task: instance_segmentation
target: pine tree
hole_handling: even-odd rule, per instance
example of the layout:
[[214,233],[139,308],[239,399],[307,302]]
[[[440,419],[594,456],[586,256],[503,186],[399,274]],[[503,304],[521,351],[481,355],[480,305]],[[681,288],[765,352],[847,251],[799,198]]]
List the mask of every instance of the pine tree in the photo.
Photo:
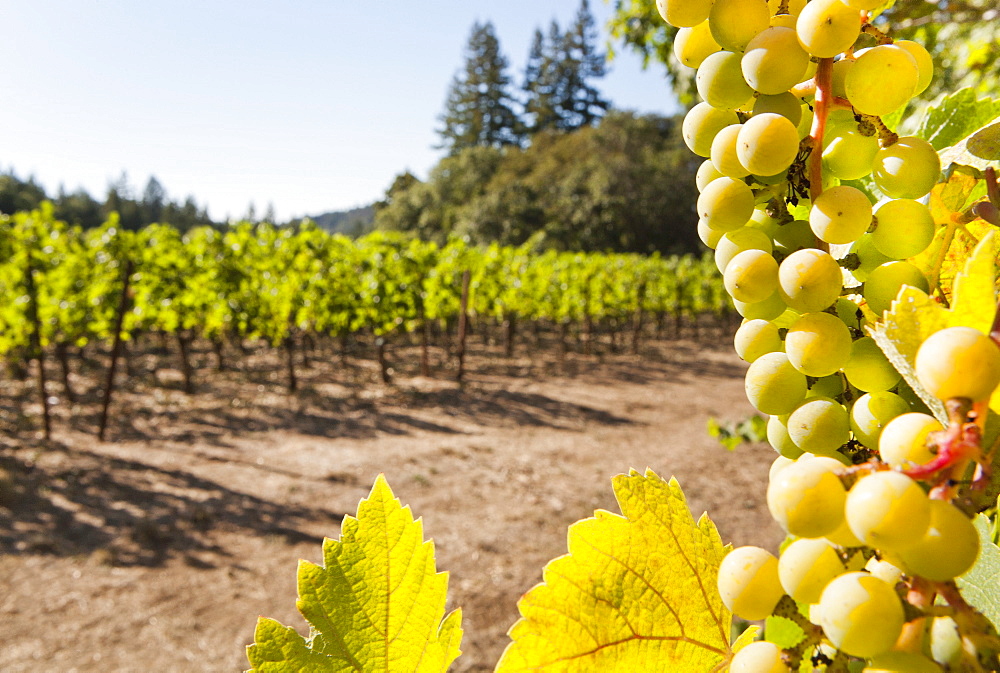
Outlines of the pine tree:
[[572,28],[563,35],[560,61],[561,89],[558,101],[563,130],[570,130],[591,125],[608,109],[610,104],[590,82],[606,75],[606,55],[598,51],[596,45],[598,37],[593,16],[589,8],[588,0],[582,0]]
[[521,123],[514,109],[515,102],[509,91],[511,80],[507,73],[508,61],[502,53],[491,21],[481,25],[477,22],[474,26],[466,50],[465,70],[454,77],[447,97],[444,114],[440,118],[444,126],[438,131],[442,138],[442,145],[452,154],[472,146],[489,146],[496,147],[519,143],[521,139]]
[[521,89],[526,93],[525,108],[527,131],[532,135],[541,131],[561,128],[560,117],[557,102],[559,95],[558,51],[563,39],[558,25],[554,20],[550,26],[548,44],[540,29],[536,28],[525,71],[524,82]]

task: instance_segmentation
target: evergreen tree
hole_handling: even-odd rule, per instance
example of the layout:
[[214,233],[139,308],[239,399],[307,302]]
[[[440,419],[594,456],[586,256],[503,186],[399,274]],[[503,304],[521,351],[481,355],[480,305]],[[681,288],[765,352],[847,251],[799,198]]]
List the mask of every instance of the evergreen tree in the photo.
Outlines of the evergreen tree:
[[562,130],[571,130],[592,125],[611,105],[590,82],[606,75],[606,55],[597,50],[596,43],[598,36],[593,15],[590,11],[588,0],[582,0],[572,28],[562,37],[560,68],[560,89],[558,103]]
[[554,20],[550,26],[548,43],[546,43],[541,30],[536,28],[525,71],[525,76],[522,88],[526,95],[524,108],[527,116],[526,125],[527,131],[532,135],[545,130],[561,128],[559,111],[557,107],[559,81],[558,70],[558,48],[563,39],[558,25]]
[[507,73],[508,61],[501,51],[492,23],[480,24],[474,24],[466,52],[465,70],[455,76],[448,94],[444,113],[440,118],[444,126],[438,131],[442,138],[442,144],[452,155],[474,145],[496,147],[519,143],[521,138],[520,121],[513,107],[515,102],[509,91],[511,80]]

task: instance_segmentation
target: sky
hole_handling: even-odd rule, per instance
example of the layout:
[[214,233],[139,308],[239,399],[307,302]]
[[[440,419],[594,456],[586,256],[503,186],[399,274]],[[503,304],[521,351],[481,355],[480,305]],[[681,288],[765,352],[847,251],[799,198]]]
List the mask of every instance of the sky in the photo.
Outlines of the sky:
[[[436,131],[451,80],[464,63],[464,50],[474,22],[492,21],[515,84],[519,83],[536,26],[546,32],[552,19],[568,29],[581,0],[425,0],[421,2],[389,2],[382,0],[165,0],[157,3],[128,0],[14,0],[0,8],[0,100],[0,169],[36,179],[50,194],[82,188],[99,200],[123,173],[139,195],[152,175],[163,185],[170,199],[194,198],[216,221],[242,217],[252,202],[259,216],[271,205],[280,220],[366,205],[381,198],[395,176],[407,169],[422,179],[442,156]],[[617,108],[664,114],[678,111],[660,68],[642,72],[640,58],[619,45],[608,75],[595,83]],[[602,0],[589,0],[605,45],[611,7]]]

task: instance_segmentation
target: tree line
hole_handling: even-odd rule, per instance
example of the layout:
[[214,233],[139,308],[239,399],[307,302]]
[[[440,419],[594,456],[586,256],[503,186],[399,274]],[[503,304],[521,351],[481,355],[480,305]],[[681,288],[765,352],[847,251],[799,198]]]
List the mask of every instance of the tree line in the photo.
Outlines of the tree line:
[[572,24],[565,30],[554,20],[546,33],[536,28],[521,82],[516,88],[492,22],[474,23],[465,52],[465,62],[451,83],[438,131],[446,154],[423,181],[407,171],[397,176],[375,208],[375,228],[410,232],[438,243],[457,233],[479,244],[521,245],[529,242],[539,249],[598,251],[682,253],[697,251],[694,174],[698,166],[682,142],[679,119],[615,110],[594,83],[606,74],[606,55],[598,47],[598,34],[587,0],[582,0]]

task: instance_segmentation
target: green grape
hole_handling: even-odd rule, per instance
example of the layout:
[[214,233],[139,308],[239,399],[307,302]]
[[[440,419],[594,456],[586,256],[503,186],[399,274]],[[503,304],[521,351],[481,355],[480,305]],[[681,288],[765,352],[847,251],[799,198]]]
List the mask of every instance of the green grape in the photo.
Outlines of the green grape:
[[783,344],[777,327],[768,321],[757,319],[744,321],[734,336],[734,343],[736,352],[744,361],[751,363],[763,355],[773,352],[779,352],[783,350]]
[[810,539],[804,538],[793,541],[782,551],[778,561],[778,572],[781,583],[786,593],[798,602],[809,604],[818,602],[825,586],[833,579],[847,571],[836,550],[829,542],[822,538]]
[[724,177],[722,173],[717,170],[710,159],[706,159],[700,166],[696,174],[696,186],[699,192],[712,181],[720,177]]
[[808,376],[817,377],[827,376],[836,372],[846,363],[851,353],[852,337],[849,329],[838,317],[824,312],[805,313],[791,325],[785,339],[785,349],[790,361],[795,368]]
[[713,229],[708,226],[704,219],[699,219],[697,230],[700,239],[709,249],[714,249],[725,232]]
[[788,416],[782,416],[770,415],[766,425],[766,435],[769,443],[780,455],[793,460],[801,456],[804,452],[794,444],[789,435],[786,423]]
[[788,433],[793,442],[804,451],[822,455],[834,454],[839,448],[850,440],[850,424],[849,415],[845,407],[832,398],[817,396],[805,399],[788,416],[787,423]]
[[890,258],[900,260],[915,256],[924,251],[933,239],[936,225],[928,207],[918,201],[907,199],[895,199],[882,204],[875,212],[877,225],[872,233],[872,242],[879,251]]
[[710,10],[709,21],[713,37],[725,49],[735,52],[742,52],[756,35],[770,26],[770,12],[765,0],[715,0]]
[[847,654],[858,657],[869,658],[882,654],[890,650],[900,635],[905,621],[903,606],[892,585],[861,571],[844,573],[834,579],[824,588],[820,600],[809,615],[821,626],[826,636],[835,647]]
[[817,237],[830,244],[847,244],[855,242],[868,229],[872,222],[872,205],[868,198],[862,191],[850,186],[836,186],[822,192],[813,202],[809,216],[810,227]]
[[861,673],[940,673],[942,669],[937,664],[920,653],[899,651],[893,651],[873,657],[870,663],[863,669]]
[[807,393],[807,399],[814,397],[827,397],[836,399],[844,393],[844,384],[843,380],[839,374],[826,375],[815,380],[810,387]]
[[814,114],[813,109],[809,106],[804,106],[802,113],[802,117],[797,126],[797,128],[800,139],[803,139],[810,136],[814,118]]
[[753,214],[747,224],[747,228],[755,229],[763,232],[772,240],[775,233],[780,226],[777,220],[772,217],[764,210],[757,206]]
[[761,230],[747,226],[734,231],[725,233],[719,241],[715,248],[715,259],[716,265],[720,272],[724,272],[726,267],[733,257],[740,252],[752,249],[766,251],[769,255],[772,251],[772,242],[770,237]]
[[733,231],[744,226],[752,215],[754,208],[754,193],[744,182],[727,177],[723,177],[712,181],[702,191],[697,200],[697,212],[710,228],[725,232]]
[[878,449],[881,459],[895,469],[902,469],[927,463],[934,458],[935,454],[928,445],[931,433],[944,430],[943,425],[933,416],[920,412],[908,412],[897,416],[886,425],[879,438]]
[[967,572],[974,565],[979,553],[979,535],[974,525],[964,513],[949,502],[935,499],[930,501],[930,524],[923,535],[908,546],[896,552],[908,574],[920,576],[930,580],[942,582],[951,580]]
[[773,352],[759,356],[749,367],[745,376],[745,389],[749,401],[759,411],[766,414],[789,414],[805,397],[807,386],[806,377],[795,369],[789,362],[786,354],[782,352]]
[[848,297],[840,297],[836,302],[834,307],[837,316],[848,326],[855,329],[861,329],[864,321],[864,317],[860,310],[859,304]]
[[697,70],[696,85],[699,95],[712,107],[722,110],[734,110],[742,107],[751,101],[754,92],[743,78],[740,55],[729,51],[720,51],[706,57]]
[[737,312],[743,317],[747,319],[757,319],[772,320],[776,319],[784,313],[787,308],[779,293],[776,292],[763,301],[750,303],[733,300]]
[[822,156],[824,167],[835,177],[842,180],[856,180],[871,173],[874,158],[879,148],[877,137],[863,135],[855,124],[844,124],[828,130],[824,139],[825,144]]
[[876,248],[871,234],[863,234],[851,247],[850,252],[857,255],[859,266],[851,270],[851,274],[860,282],[864,282],[867,278],[871,271],[881,265],[896,260],[883,254]]
[[778,226],[773,236],[775,249],[787,254],[803,249],[812,248],[816,245],[816,238],[811,229],[807,220],[796,220]]
[[682,123],[682,136],[689,149],[697,155],[707,159],[710,155],[712,142],[716,134],[723,128],[732,124],[740,123],[738,116],[733,110],[723,110],[715,108],[707,103],[702,102],[697,104],[688,111]]
[[[847,98],[845,83],[846,76],[856,60],[852,58],[843,58],[836,61],[832,66],[831,79],[831,95],[841,98]],[[831,126],[833,114],[828,119],[828,129]]]
[[889,309],[903,287],[908,285],[919,289],[926,293],[929,289],[928,281],[922,272],[915,266],[905,261],[891,261],[877,267],[870,272],[864,283],[863,295],[871,310],[877,315],[881,316],[883,312]]
[[718,571],[718,587],[721,599],[728,609],[741,618],[749,620],[759,620],[769,616],[784,593],[779,580],[777,571],[778,561],[770,552],[759,547],[751,546],[736,547],[723,558]]
[[724,275],[724,284],[728,293],[734,298],[744,302],[753,302],[764,301],[776,291],[778,284],[778,264],[770,253],[762,250],[749,249],[738,253],[728,262]]
[[753,116],[740,128],[736,150],[739,162],[755,175],[769,176],[781,173],[790,166],[798,154],[799,144],[798,132],[792,122],[785,117],[774,113],[767,113]]
[[[794,17],[798,15],[806,5],[807,0],[791,0],[787,6],[787,10],[788,14]],[[769,11],[772,16],[777,14],[777,13],[781,7],[782,0],[767,0]]]
[[756,98],[752,110],[752,116],[768,113],[780,114],[788,119],[797,127],[802,118],[803,112],[802,100],[787,91],[776,95],[761,95]]
[[689,27],[694,26],[706,20],[714,0],[656,0],[657,9],[662,18],[669,24],[676,27]]
[[914,480],[899,472],[881,471],[866,475],[857,481],[848,493],[845,506],[845,517],[853,533],[866,544],[884,551],[896,551],[915,542],[925,533],[930,522],[930,501],[927,495]]
[[810,57],[800,46],[794,29],[781,27],[769,27],[753,37],[747,45],[741,64],[744,76],[748,84],[759,93],[767,95],[776,95],[786,92],[804,79]]
[[933,396],[943,400],[954,398],[967,398],[974,401],[987,400],[1000,382],[1000,349],[990,337],[971,327],[957,326],[939,330],[926,339],[919,347],[915,361],[915,372],[922,387]]
[[916,61],[907,50],[892,44],[884,44],[860,51],[854,65],[849,70],[845,79],[847,98],[858,112],[878,116],[886,115],[905,105],[913,97],[919,78],[919,73]]
[[779,267],[779,285],[782,298],[789,307],[800,312],[822,311],[832,305],[839,298],[843,284],[843,275],[837,262],[829,253],[816,249],[803,249],[792,253],[782,261]]
[[914,59],[917,65],[919,75],[917,84],[913,96],[915,97],[924,92],[929,85],[933,77],[934,66],[933,59],[925,47],[918,43],[908,40],[896,40],[893,44],[898,47],[905,49]]
[[796,29],[800,43],[810,55],[820,58],[831,58],[849,49],[854,43],[860,33],[861,24],[858,12],[846,6],[838,0],[811,0],[799,14],[796,24]]
[[893,144],[878,151],[873,162],[872,178],[880,191],[890,198],[900,198],[919,199],[928,194],[939,179],[941,168],[940,158],[935,150],[926,140],[911,136],[901,138]]
[[711,35],[707,20],[692,27],[680,28],[674,40],[673,49],[675,55],[679,62],[685,66],[696,69],[709,55],[718,52],[721,48]]
[[848,361],[843,367],[844,373],[849,383],[860,390],[871,393],[887,391],[897,385],[901,377],[886,357],[873,338],[865,336],[855,341],[852,345],[851,355]]
[[712,142],[710,158],[712,163],[722,175],[736,179],[743,178],[750,174],[749,170],[741,164],[737,154],[737,140],[742,124],[734,124],[720,130]]
[[735,654],[728,669],[729,673],[786,673],[790,670],[784,663],[782,657],[782,651],[776,644],[766,641],[757,641],[748,644]]
[[844,507],[846,492],[837,473],[845,467],[834,458],[819,456],[808,457],[804,456],[771,475],[766,495],[768,507],[774,519],[790,534],[798,537],[817,538],[837,530],[844,520]]
[[867,393],[855,400],[851,407],[851,429],[856,439],[864,445],[872,449],[877,449],[880,435],[889,422],[898,417],[909,412],[909,404],[901,397],[891,392],[884,391],[872,393]]

